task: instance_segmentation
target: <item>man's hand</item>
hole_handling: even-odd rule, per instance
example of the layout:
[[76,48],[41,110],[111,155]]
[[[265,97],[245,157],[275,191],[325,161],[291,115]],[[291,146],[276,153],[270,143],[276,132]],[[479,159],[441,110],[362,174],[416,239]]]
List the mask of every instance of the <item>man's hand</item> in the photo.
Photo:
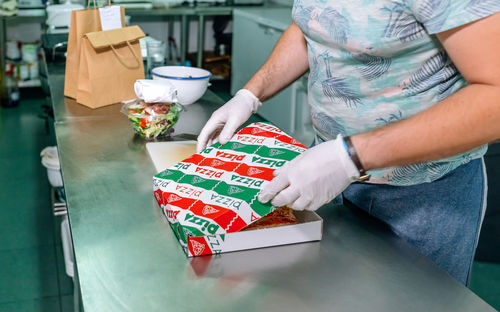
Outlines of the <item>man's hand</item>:
[[285,31],[277,43],[268,59],[260,69],[255,73],[242,90],[238,91],[232,99],[222,107],[214,113],[202,130],[198,137],[197,152],[201,151],[209,145],[218,142],[224,144],[228,142],[238,127],[242,125],[252,114],[256,112],[262,101],[267,100],[299,78],[308,70],[307,44],[304,36],[298,26],[293,22]]
[[263,204],[271,200],[271,204],[276,207],[287,206],[295,210],[315,210],[332,200],[353,182],[359,178],[359,173],[347,152],[341,134],[335,140],[322,143],[308,150],[294,159],[285,166],[275,172],[276,177],[268,184],[264,187],[258,198]]
[[220,108],[214,112],[204,127],[201,131],[197,141],[197,152],[199,153],[208,146],[218,142],[225,144],[231,139],[237,128],[243,124],[262,104],[256,96],[251,91],[244,89],[242,89],[237,92],[233,98]]

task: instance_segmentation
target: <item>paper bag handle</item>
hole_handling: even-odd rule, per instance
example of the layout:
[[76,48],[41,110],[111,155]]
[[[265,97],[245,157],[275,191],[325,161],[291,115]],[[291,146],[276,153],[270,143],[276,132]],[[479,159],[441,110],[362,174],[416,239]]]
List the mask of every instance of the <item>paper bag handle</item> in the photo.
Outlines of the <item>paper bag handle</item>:
[[140,61],[133,49],[133,48],[128,40],[126,42],[135,59],[137,63],[137,65],[131,66],[127,65],[122,58],[118,53],[112,44],[110,44],[110,46],[112,50],[122,65],[129,69],[135,69],[140,67]]
[[[93,0],[93,8],[96,8],[96,4],[97,0]],[[90,8],[91,0],[88,0],[87,7],[88,8]],[[111,6],[111,0],[108,0],[108,6]]]

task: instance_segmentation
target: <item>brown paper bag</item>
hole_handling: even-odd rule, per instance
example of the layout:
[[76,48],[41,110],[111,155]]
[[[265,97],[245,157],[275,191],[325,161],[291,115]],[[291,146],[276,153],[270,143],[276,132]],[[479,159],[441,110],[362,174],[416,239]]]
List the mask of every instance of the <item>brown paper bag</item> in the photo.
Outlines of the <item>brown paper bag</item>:
[[[94,32],[102,30],[99,12],[98,8],[89,8],[90,2],[89,0],[87,9],[81,10],[76,10],[71,12],[71,19],[68,39],[66,63],[65,76],[64,95],[72,98],[76,98],[77,91],[79,63],[80,63],[80,49],[83,36],[87,33]],[[125,15],[124,7],[121,7],[121,13],[122,25],[125,25]]]
[[140,48],[139,39],[146,36],[138,26],[132,26],[108,31],[93,32],[85,35],[82,42],[80,58],[80,64],[78,76],[78,88],[76,98],[77,102],[92,108],[96,108],[126,100],[135,98],[134,84],[137,79],[144,79],[144,67]]

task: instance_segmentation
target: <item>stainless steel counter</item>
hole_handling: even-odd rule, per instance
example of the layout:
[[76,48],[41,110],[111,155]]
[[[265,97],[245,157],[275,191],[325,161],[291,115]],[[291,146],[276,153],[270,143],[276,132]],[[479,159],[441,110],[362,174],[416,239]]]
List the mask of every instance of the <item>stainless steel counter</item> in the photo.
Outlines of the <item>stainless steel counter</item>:
[[[126,117],[119,113],[119,104],[92,111],[62,96],[63,76],[49,73],[56,122],[55,127],[61,162],[83,306],[85,311],[353,311],[495,311],[474,294],[454,280],[407,244],[399,239],[380,223],[354,208],[342,206],[326,206],[317,211],[324,219],[324,239],[320,242],[307,243],[187,259],[161,212],[154,202],[152,188],[153,165],[147,154],[143,140],[134,139],[133,131]],[[208,91],[201,101],[188,107],[179,120],[176,132],[198,133],[212,111],[223,102]]]

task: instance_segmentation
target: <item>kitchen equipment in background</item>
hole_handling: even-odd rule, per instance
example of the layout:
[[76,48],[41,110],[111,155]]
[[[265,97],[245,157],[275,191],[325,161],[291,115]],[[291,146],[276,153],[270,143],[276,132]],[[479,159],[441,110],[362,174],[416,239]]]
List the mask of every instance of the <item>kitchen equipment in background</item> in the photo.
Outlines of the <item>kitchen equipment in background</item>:
[[169,37],[168,40],[168,61],[170,65],[180,65],[181,59],[179,58],[179,54],[175,38],[171,37]]
[[153,0],[153,6],[156,8],[169,8],[181,5],[185,1],[183,0]]
[[128,15],[125,15],[125,26],[130,26],[130,24],[132,16]]
[[191,6],[203,4],[201,5],[223,5],[227,3],[227,1],[225,0],[187,0],[186,2]]
[[22,60],[26,62],[31,62],[38,61],[38,44],[34,43],[23,43],[21,49]]
[[[211,51],[205,51],[203,57],[203,67],[210,71],[213,75],[213,80],[229,80],[231,71],[231,55],[218,55]],[[221,45],[222,47],[225,45]]]
[[151,0],[112,0],[112,3],[118,5],[125,7],[127,9],[152,9],[153,7],[153,1]]
[[140,38],[139,41],[141,50],[141,54],[143,58],[143,60],[147,60],[147,42],[150,41],[159,41],[153,37],[147,36],[143,38]]
[[41,9],[45,8],[46,0],[18,0],[18,8],[21,9]]
[[10,40],[6,42],[6,58],[13,61],[19,61],[21,58],[21,42],[13,40]]
[[20,95],[19,88],[26,87],[35,87],[40,86],[39,73],[39,64],[38,60],[39,56],[39,43],[22,43],[19,41],[8,41],[5,48],[6,52],[4,75],[5,87],[6,95],[2,104],[5,107],[13,107],[18,105]]
[[9,108],[16,107],[19,105],[20,101],[20,95],[19,86],[17,80],[10,75],[6,75],[5,80],[5,84],[6,92],[8,96],[2,101],[2,107]]
[[68,41],[68,33],[58,33],[54,34],[42,34],[42,46],[44,50],[47,60],[52,62],[59,61],[65,61]]
[[63,4],[50,5],[46,8],[47,16],[46,25],[48,26],[47,33],[68,33],[71,20],[71,11],[76,10],[84,9],[83,5],[77,4],[72,4],[70,0],[65,0],[67,1]]
[[172,83],[177,90],[178,94],[178,102],[183,105],[188,105],[193,103],[203,96],[209,84],[209,80],[212,75],[209,71],[201,68],[181,66],[161,66],[163,67],[152,68],[151,73],[153,79],[164,79]]
[[74,278],[74,254],[70,229],[67,215],[64,215],[61,224],[61,238],[63,250],[65,269],[66,273],[69,277]]
[[63,185],[62,177],[60,169],[60,164],[58,156],[57,147],[55,146],[48,146],[43,149],[40,154],[41,158],[41,162],[43,166],[47,168],[47,173],[49,182],[52,187],[62,187]]
[[21,50],[22,58],[21,69],[23,69],[26,75],[21,75],[21,80],[37,80],[39,77],[39,53],[38,55],[39,49],[39,43],[23,43]]
[[160,67],[166,65],[166,43],[162,41],[157,40],[153,40],[155,39],[146,41],[147,59],[147,67],[146,72],[149,79],[151,76],[151,71],[153,68]]
[[[251,77],[262,65],[268,57],[284,31],[291,24],[290,8],[267,8],[247,10],[243,9],[234,9],[233,14],[233,36],[231,68],[231,94],[235,94]],[[313,142],[314,136],[307,98],[307,79],[303,77],[281,91],[275,96],[267,101],[258,111],[258,115],[278,126],[284,131],[291,134],[297,140],[308,147]]]
[[231,54],[232,38],[232,31],[229,26],[232,22],[232,16],[215,16],[213,21],[212,28],[214,33],[215,45],[214,50],[216,55],[222,55]]
[[262,0],[230,0],[232,5],[263,5],[264,1]]
[[18,4],[16,0],[3,0],[0,7],[1,9],[2,16],[12,16],[17,14],[19,10],[18,9]]
[[7,53],[8,57],[6,63],[5,75],[10,76],[19,81],[26,81],[39,79],[39,68],[38,55],[39,47],[38,43],[23,43],[12,41],[7,46]]

